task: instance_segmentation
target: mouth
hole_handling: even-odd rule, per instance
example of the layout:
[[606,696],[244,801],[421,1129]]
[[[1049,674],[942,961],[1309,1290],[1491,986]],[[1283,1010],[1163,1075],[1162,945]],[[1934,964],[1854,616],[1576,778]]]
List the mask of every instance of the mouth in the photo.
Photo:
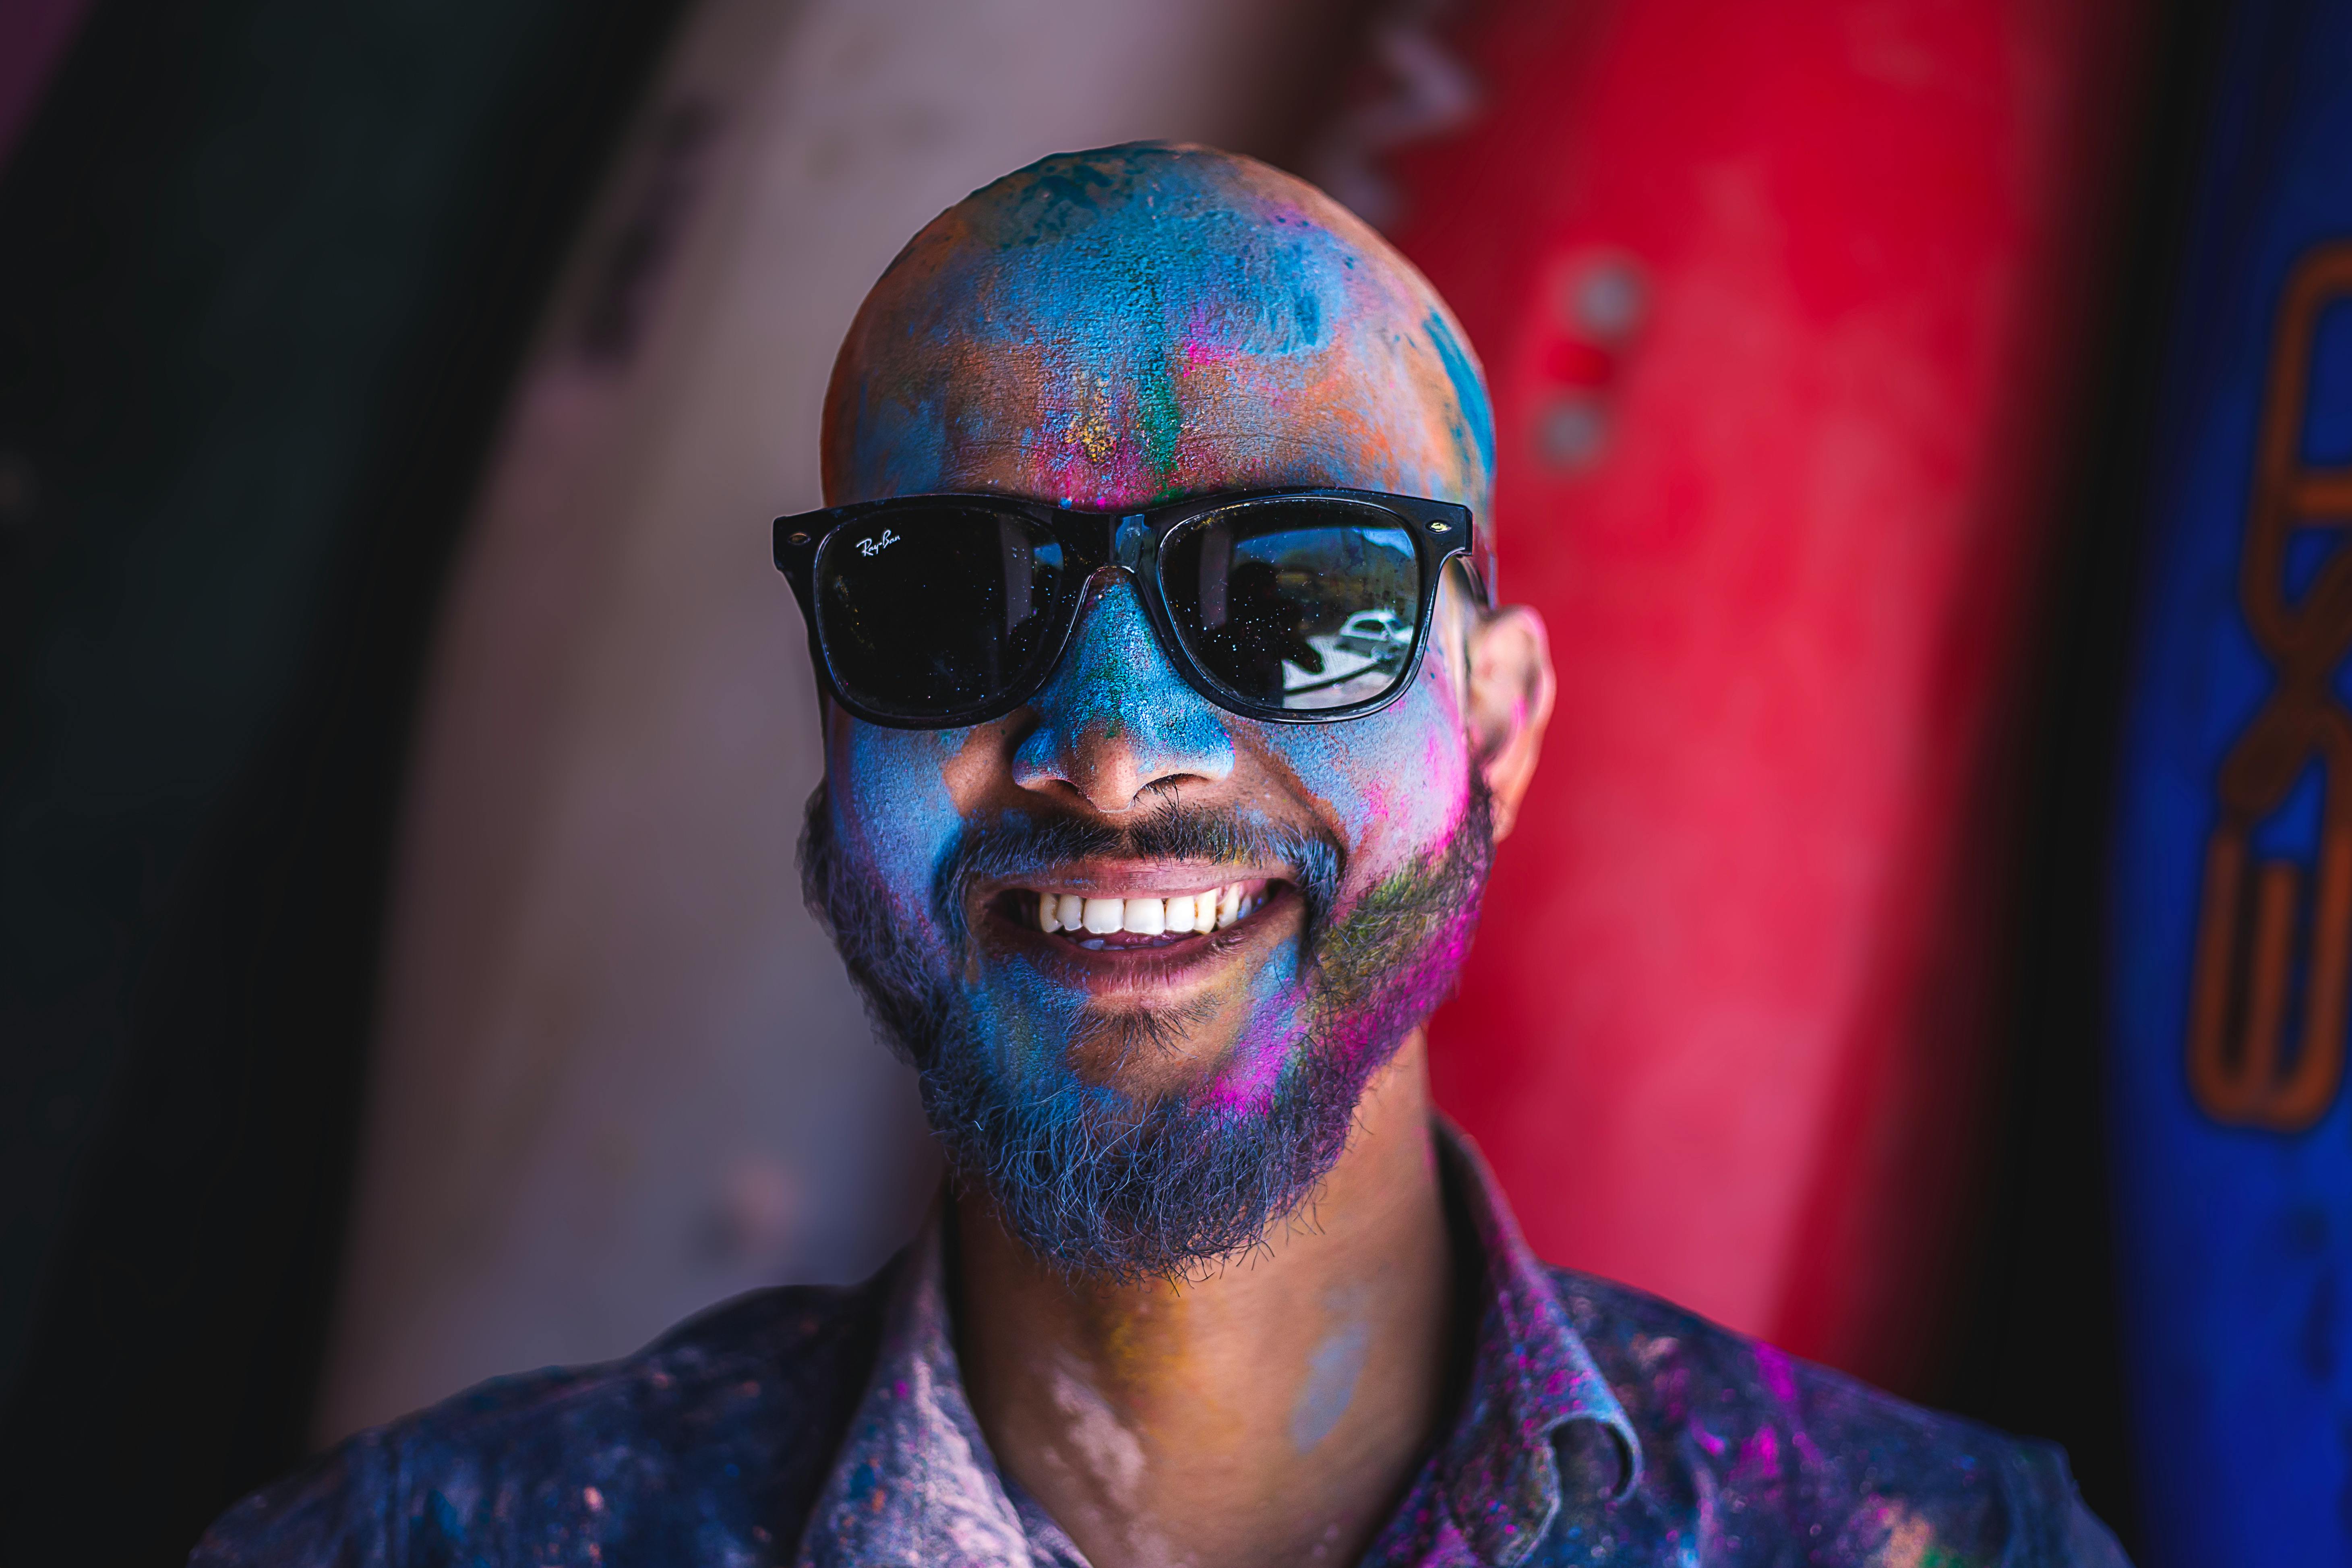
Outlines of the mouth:
[[987,901],[996,921],[1044,940],[1052,949],[1074,954],[1151,953],[1177,957],[1183,952],[1229,946],[1264,919],[1268,905],[1283,903],[1290,884],[1279,879],[1260,877],[1171,890],[1118,886],[1115,879],[1090,880],[1084,886],[1030,886],[1004,888]]

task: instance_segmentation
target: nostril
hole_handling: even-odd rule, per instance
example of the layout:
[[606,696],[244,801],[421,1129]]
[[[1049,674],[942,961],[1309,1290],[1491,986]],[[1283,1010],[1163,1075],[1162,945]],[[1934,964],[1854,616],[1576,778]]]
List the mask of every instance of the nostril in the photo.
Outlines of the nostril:
[[1092,725],[1089,732],[1070,742],[1043,725],[1017,746],[1013,765],[1013,782],[1022,789],[1076,798],[1097,812],[1112,816],[1138,809],[1179,788],[1214,784],[1230,775],[1234,764],[1230,746],[1219,726],[1212,741],[1203,743],[1149,724]]

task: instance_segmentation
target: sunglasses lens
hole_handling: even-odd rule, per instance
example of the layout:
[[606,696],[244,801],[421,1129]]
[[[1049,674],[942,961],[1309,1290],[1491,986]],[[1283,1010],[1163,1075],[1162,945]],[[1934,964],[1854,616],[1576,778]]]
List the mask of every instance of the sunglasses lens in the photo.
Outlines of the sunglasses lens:
[[1170,615],[1193,658],[1212,678],[1251,704],[1295,712],[1359,708],[1390,695],[1406,676],[1421,621],[1422,586],[1413,535],[1391,513],[1363,503],[1319,499],[1245,503],[1224,510],[1183,529],[1162,544],[1160,574]]
[[814,567],[818,637],[835,681],[846,696],[882,717],[940,723],[979,712],[1035,671],[1059,601],[1071,586],[1061,547],[1044,529],[1023,518],[982,507],[943,504],[934,509],[899,510],[835,531],[825,541]]

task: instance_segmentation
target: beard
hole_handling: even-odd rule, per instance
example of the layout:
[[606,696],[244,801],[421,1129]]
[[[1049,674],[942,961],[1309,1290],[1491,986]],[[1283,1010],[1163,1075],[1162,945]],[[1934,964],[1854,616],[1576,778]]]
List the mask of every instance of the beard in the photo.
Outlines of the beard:
[[[1066,1272],[1117,1279],[1178,1279],[1263,1245],[1271,1227],[1305,1205],[1345,1150],[1366,1085],[1455,985],[1493,857],[1492,798],[1474,770],[1465,810],[1447,838],[1339,910],[1345,852],[1328,838],[1264,829],[1232,815],[1167,808],[1132,827],[1114,828],[1067,819],[1022,819],[967,829],[940,859],[927,901],[951,958],[925,952],[835,840],[827,785],[809,800],[799,851],[805,900],[835,943],[879,1033],[917,1069],[923,1106],[957,1180],[983,1188],[1007,1228],[1038,1256]],[[1140,1099],[1079,1079],[1067,1063],[1081,1049],[1121,1064],[1144,1052],[1175,1050],[1199,1018],[1181,1011],[1078,1013],[1039,1052],[1000,1049],[961,976],[976,972],[966,891],[978,878],[1004,879],[1086,858],[1180,859],[1218,867],[1287,862],[1305,908],[1296,970],[1276,1015],[1279,1037],[1260,1044],[1277,1062],[1270,1091],[1214,1093],[1222,1063],[1211,1065],[1201,1088]]]

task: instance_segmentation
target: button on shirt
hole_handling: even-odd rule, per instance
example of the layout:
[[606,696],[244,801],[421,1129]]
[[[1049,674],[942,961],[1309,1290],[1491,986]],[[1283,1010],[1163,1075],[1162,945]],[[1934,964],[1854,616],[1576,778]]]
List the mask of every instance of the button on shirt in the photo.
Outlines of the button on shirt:
[[[627,1568],[1083,1566],[1084,1558],[1047,1513],[997,1466],[967,1398],[957,1364],[937,1221],[878,1278],[857,1289],[790,1288],[754,1293],[691,1321],[634,1357],[599,1366],[498,1380],[345,1444],[225,1514],[194,1553],[201,1568],[577,1563]],[[1466,1384],[1453,1415],[1363,1561],[1384,1565],[1689,1564],[1836,1568],[2128,1568],[2111,1536],[2081,1505],[2059,1450],[1913,1406],[1633,1290],[1538,1263],[1467,1142],[1441,1129],[1445,1181],[1483,1258]]]

